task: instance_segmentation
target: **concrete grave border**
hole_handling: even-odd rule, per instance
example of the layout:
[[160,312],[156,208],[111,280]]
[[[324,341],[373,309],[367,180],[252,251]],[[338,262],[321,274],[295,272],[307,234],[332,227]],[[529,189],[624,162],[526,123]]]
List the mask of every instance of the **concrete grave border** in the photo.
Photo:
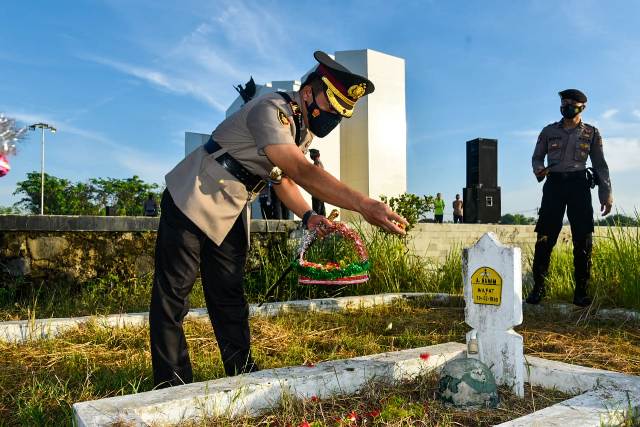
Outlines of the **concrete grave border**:
[[[139,313],[117,314],[102,316],[88,316],[69,318],[36,319],[0,322],[0,341],[17,343],[32,340],[52,338],[74,328],[92,322],[106,328],[113,328],[137,326],[144,326],[148,324],[148,313]],[[250,303],[250,316],[274,316],[280,313],[292,311],[329,312],[370,307],[382,305],[387,305],[399,300],[407,300],[429,295],[436,302],[444,302],[449,301],[449,294],[403,293],[386,293],[384,294],[301,300],[267,303],[260,306]],[[191,309],[185,318],[195,320],[208,320],[207,310],[203,308]]]
[[[255,304],[250,304],[250,316],[273,316],[280,313],[294,310],[328,312],[390,304],[398,300],[407,300],[419,298],[428,298],[430,303],[436,306],[464,306],[462,296],[443,293],[388,293],[372,295],[330,298],[281,302],[266,303],[259,307]],[[101,316],[87,316],[67,318],[36,319],[0,322],[0,341],[17,343],[32,340],[52,338],[69,330],[94,321],[101,326],[109,328],[132,326],[145,326],[148,321],[148,312],[130,313]],[[640,312],[627,309],[599,309],[595,313],[590,312],[589,317],[604,319],[632,321],[640,321]],[[523,309],[525,313],[532,312],[540,313],[553,312],[564,314],[581,314],[572,304],[556,303],[550,303],[533,306],[523,302]],[[207,310],[203,308],[189,310],[186,318],[198,320],[208,320]]]
[[[446,361],[466,356],[466,345],[458,343],[446,343],[427,347],[320,363],[313,367],[292,367],[267,370],[249,374],[130,395],[77,403],[73,405],[75,424],[80,427],[93,427],[106,426],[119,422],[132,426],[169,425],[187,421],[195,421],[207,416],[234,416],[242,414],[255,415],[277,404],[283,393],[304,399],[314,396],[325,398],[335,393],[352,393],[358,391],[369,380],[395,381],[411,378],[442,366]],[[535,357],[526,357],[527,382],[534,385],[582,394],[557,404],[500,425],[502,427],[537,426],[588,427],[619,422],[631,411],[637,415],[640,411],[640,377],[562,363]],[[429,357],[420,357],[429,353]]]

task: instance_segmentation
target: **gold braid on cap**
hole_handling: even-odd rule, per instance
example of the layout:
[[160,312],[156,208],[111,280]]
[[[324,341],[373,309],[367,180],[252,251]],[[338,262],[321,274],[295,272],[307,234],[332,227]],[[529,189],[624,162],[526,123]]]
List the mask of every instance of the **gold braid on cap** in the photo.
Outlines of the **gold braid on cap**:
[[[353,107],[355,103],[347,98],[339,91],[333,86],[329,80],[322,76],[322,80],[323,80],[327,86],[327,88],[325,92],[328,100],[335,110],[342,116],[349,118],[353,115]],[[350,106],[346,107],[335,97],[338,97]]]
[[338,113],[340,115],[344,117],[349,118],[353,115],[353,108],[349,109],[345,108],[336,98],[333,92],[329,88],[326,91],[327,98],[333,107]]

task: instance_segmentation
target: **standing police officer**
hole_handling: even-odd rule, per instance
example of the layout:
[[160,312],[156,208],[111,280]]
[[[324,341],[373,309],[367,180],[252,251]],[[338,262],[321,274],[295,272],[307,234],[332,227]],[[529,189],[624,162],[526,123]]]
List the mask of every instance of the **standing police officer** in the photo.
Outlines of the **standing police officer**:
[[149,318],[152,362],[155,386],[163,387],[192,382],[192,370],[182,323],[188,311],[188,297],[200,269],[206,303],[227,376],[258,370],[251,356],[248,316],[249,312],[243,289],[243,275],[249,240],[249,224],[248,205],[264,187],[267,181],[272,180],[278,198],[301,218],[304,226],[311,229],[330,224],[326,218],[313,212],[299,191],[297,183],[313,195],[334,205],[358,212],[369,222],[391,232],[405,233],[397,224],[406,224],[405,220],[386,205],[348,187],[322,169],[307,161],[304,155],[314,135],[322,138],[338,125],[342,118],[351,118],[357,100],[374,91],[374,84],[364,77],[354,74],[319,50],[314,55],[319,64],[307,78],[298,92],[271,93],[250,100],[237,112],[223,121],[213,132],[208,142],[191,153],[166,176],[167,188],[163,195],[155,256],[155,271]]
[[[590,181],[592,177],[598,184],[598,191],[602,215],[610,214],[613,201],[608,167],[603,154],[602,139],[597,128],[581,121],[581,113],[586,108],[587,96],[577,89],[568,89],[560,92],[562,120],[545,127],[540,134],[532,158],[533,171],[539,181],[547,177],[543,190],[543,196],[536,229],[537,239],[532,270],[534,281],[534,288],[525,301],[531,304],[538,304],[545,295],[545,278],[548,271],[551,253],[561,230],[565,209],[570,223],[573,243],[575,289],[573,303],[582,307],[590,305],[592,301],[587,294],[591,268],[592,236],[594,228]],[[594,172],[586,169],[586,162],[590,156]],[[547,167],[543,166],[545,155],[547,159]]]

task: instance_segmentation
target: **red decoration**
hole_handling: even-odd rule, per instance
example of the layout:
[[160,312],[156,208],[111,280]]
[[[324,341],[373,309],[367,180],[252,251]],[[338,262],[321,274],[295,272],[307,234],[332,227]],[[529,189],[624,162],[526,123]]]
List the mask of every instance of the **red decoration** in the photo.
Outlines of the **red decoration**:
[[11,168],[8,160],[4,155],[0,154],[0,177],[2,177],[8,174]]
[[300,274],[299,283],[306,285],[323,285],[336,286],[357,284],[365,282],[369,280],[368,270],[369,266],[368,259],[368,254],[360,236],[356,231],[350,229],[346,224],[334,222],[328,228],[328,235],[333,233],[341,235],[345,239],[351,241],[354,245],[359,258],[360,262],[347,265],[342,261],[338,262],[333,261],[322,264],[306,261],[304,258],[306,252],[312,243],[317,237],[316,233],[311,233],[304,237],[301,243],[299,259],[297,261],[298,270]]

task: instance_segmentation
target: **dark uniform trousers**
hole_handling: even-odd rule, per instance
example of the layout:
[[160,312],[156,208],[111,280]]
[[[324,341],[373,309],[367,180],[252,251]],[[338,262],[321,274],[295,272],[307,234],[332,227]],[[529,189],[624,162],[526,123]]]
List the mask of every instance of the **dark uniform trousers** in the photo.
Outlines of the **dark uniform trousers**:
[[199,267],[208,312],[220,350],[226,374],[230,375],[257,370],[250,353],[250,335],[248,319],[249,309],[244,295],[243,282],[244,268],[248,246],[241,214],[220,246],[211,241],[198,227],[177,208],[169,192],[165,189],[161,204],[161,215],[155,250],[155,271],[149,317],[152,362],[155,385],[159,388],[193,382],[192,370],[182,323],[188,311],[188,297],[196,279]]
[[544,280],[547,275],[552,251],[562,227],[562,223],[566,209],[571,228],[573,245],[575,287],[575,296],[580,297],[586,296],[591,267],[592,235],[594,228],[591,194],[585,171],[578,171],[565,173],[550,173],[543,187],[543,195],[539,217],[535,230],[538,234],[532,270],[535,287],[544,288]]

